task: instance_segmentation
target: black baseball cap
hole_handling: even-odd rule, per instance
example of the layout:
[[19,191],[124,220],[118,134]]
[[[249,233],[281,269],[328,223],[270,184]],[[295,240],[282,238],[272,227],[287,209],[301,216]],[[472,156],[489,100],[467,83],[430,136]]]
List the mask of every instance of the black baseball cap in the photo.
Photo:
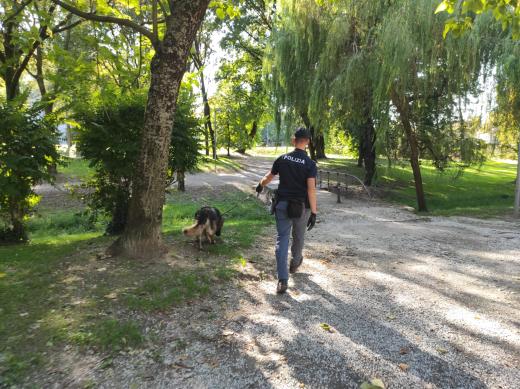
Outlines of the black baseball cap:
[[311,134],[310,133],[306,128],[302,127],[301,127],[297,129],[294,134],[294,138],[299,139],[309,139],[311,138]]

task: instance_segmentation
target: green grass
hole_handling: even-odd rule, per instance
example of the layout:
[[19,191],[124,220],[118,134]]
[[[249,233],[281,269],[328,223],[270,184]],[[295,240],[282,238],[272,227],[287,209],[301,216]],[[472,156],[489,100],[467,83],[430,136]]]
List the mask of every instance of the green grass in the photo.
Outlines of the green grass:
[[[516,171],[516,165],[489,160],[479,167],[471,167],[460,171],[454,167],[440,173],[429,161],[421,161],[421,169],[426,197],[427,205],[431,214],[438,215],[458,215],[481,216],[485,217],[505,214],[512,211]],[[379,160],[376,184],[383,192],[384,198],[400,204],[416,207],[415,189],[412,172],[409,163],[403,162],[388,168],[385,160]],[[363,178],[364,173],[363,168],[356,167],[356,161],[352,159],[332,158],[318,162],[321,169],[340,170],[346,169],[351,173]]]
[[92,175],[94,171],[89,165],[89,161],[81,158],[66,158],[66,164],[58,169],[60,173],[66,176],[71,180],[84,180],[88,178]]
[[197,168],[198,171],[207,172],[215,172],[215,168],[219,172],[225,171],[224,172],[240,170],[241,166],[238,159],[236,158],[219,155],[217,160],[213,160],[212,158],[205,156],[202,157],[200,162]]
[[[152,341],[143,334],[142,323],[131,319],[133,310],[150,312],[167,310],[179,304],[210,294],[215,286],[235,277],[237,264],[243,261],[243,253],[259,232],[273,221],[255,198],[238,191],[207,191],[202,195],[175,193],[168,197],[164,213],[164,225],[165,241],[172,246],[168,261],[143,262],[124,258],[106,258],[102,255],[112,239],[103,236],[103,224],[91,224],[85,216],[71,211],[45,209],[29,221],[30,244],[0,247],[0,367],[0,386],[20,384],[29,371],[42,368],[53,352],[60,352],[65,345],[91,349],[108,355],[121,349],[138,347],[145,342]],[[203,204],[217,205],[223,212],[236,204],[237,208],[227,214],[222,240],[216,245],[205,245],[202,251],[181,234],[182,227],[192,224],[195,211]]]

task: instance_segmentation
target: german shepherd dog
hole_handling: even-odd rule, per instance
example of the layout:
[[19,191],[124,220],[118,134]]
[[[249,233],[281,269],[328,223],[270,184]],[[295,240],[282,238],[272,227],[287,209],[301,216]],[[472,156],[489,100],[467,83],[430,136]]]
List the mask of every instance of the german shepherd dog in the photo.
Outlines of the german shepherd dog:
[[183,234],[186,236],[197,237],[199,244],[199,249],[202,249],[202,239],[204,235],[210,244],[216,244],[215,235],[220,236],[224,221],[224,220],[220,212],[217,208],[205,206],[198,210],[195,214],[195,224],[190,227],[183,228]]

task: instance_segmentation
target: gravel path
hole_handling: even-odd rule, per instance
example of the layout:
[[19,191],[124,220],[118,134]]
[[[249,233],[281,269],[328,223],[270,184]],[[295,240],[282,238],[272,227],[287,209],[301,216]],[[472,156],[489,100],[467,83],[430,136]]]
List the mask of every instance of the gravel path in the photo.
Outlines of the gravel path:
[[[520,223],[466,218],[420,217],[403,209],[374,201],[347,199],[336,205],[335,195],[319,191],[319,224],[308,234],[303,267],[290,280],[288,293],[279,297],[275,292],[273,248],[274,228],[258,240],[247,257],[249,261],[238,280],[227,289],[219,289],[214,299],[177,309],[158,318],[150,318],[147,330],[162,341],[157,349],[119,355],[108,370],[93,369],[86,375],[101,387],[150,388],[358,388],[361,383],[377,377],[389,388],[518,388],[520,380]],[[187,186],[224,184],[251,187],[270,165],[269,160],[252,159],[246,161],[246,172],[218,176],[203,174],[188,177]]]

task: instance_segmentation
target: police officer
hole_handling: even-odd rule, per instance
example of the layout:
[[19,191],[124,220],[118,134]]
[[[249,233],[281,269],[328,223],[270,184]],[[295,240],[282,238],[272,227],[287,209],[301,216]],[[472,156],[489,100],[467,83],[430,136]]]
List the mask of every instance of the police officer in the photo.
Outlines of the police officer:
[[277,174],[279,174],[279,185],[276,198],[275,212],[277,231],[276,250],[277,270],[278,276],[277,293],[283,293],[287,290],[288,276],[287,261],[290,235],[292,230],[291,262],[289,268],[290,273],[294,273],[302,263],[303,258],[302,254],[305,230],[310,230],[315,226],[317,210],[315,183],[317,171],[316,163],[309,158],[305,150],[310,141],[310,132],[304,128],[298,128],[291,139],[295,149],[290,153],[282,155],[276,159],[271,170],[261,180],[256,189],[258,193],[262,192],[264,186],[268,185]]

